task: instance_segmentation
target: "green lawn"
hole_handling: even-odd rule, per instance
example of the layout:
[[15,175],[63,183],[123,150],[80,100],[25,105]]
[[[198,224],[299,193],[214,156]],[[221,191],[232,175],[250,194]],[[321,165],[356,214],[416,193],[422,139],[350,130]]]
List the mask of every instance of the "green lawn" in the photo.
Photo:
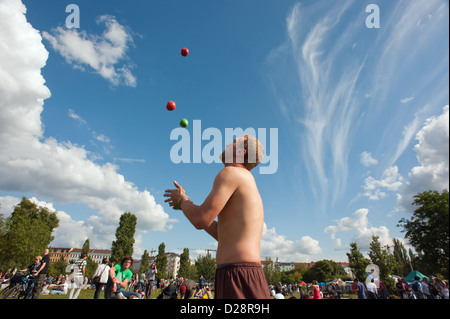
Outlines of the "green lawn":
[[[81,291],[79,296],[78,299],[93,299],[94,294],[95,290],[91,289],[86,289]],[[38,298],[40,299],[68,299],[68,294],[64,295],[42,295]],[[352,294],[344,294],[343,298],[341,299],[356,299],[357,297],[356,295]],[[154,289],[152,293],[152,299],[157,297],[160,293],[160,289]],[[300,293],[296,291],[293,295],[298,299],[299,297],[300,299]],[[100,295],[100,299],[101,299],[105,298],[104,297],[103,291]]]
[[[94,299],[94,295],[95,291],[94,289],[83,289],[80,293],[78,297],[78,299]],[[64,295],[41,295],[40,294],[39,299],[68,299],[69,293],[68,293]],[[153,299],[157,298],[160,294],[160,289],[153,289],[152,296],[151,294],[151,299]],[[342,299],[355,299],[358,297],[354,294],[347,294],[347,293],[343,295]],[[300,292],[296,292],[292,295],[297,299],[301,298],[300,297]],[[100,299],[104,299],[104,292],[102,291],[100,295]],[[285,298],[287,299],[290,297],[288,296]]]
[[[78,297],[78,299],[94,299],[94,294],[95,290],[93,289],[83,289],[80,293]],[[39,299],[68,299],[69,293],[69,291],[67,294],[63,295],[43,295],[39,296]],[[152,293],[151,298],[155,298],[160,294],[160,290],[153,290]],[[104,293],[103,290],[100,294],[100,299],[104,299]]]

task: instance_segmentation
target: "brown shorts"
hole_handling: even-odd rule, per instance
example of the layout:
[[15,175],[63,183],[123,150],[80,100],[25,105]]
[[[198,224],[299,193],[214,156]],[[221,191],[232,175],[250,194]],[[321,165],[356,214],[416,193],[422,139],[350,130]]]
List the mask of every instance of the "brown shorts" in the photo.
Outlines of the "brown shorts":
[[261,264],[257,263],[229,263],[218,265],[216,270],[215,285],[215,299],[270,299],[269,289],[267,281],[264,273]]

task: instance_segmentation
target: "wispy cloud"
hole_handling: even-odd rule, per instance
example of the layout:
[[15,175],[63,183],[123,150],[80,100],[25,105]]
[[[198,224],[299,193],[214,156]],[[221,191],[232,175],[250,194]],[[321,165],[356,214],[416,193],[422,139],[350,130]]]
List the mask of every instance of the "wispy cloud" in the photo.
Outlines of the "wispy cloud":
[[[437,0],[419,1],[404,1],[400,0],[391,3],[393,7],[388,10],[384,10],[384,20],[383,25],[380,29],[380,33],[376,40],[376,47],[371,58],[375,63],[372,86],[378,97],[377,101],[385,101],[386,97],[393,92],[392,88],[397,87],[401,77],[410,70],[414,70],[418,68],[417,62],[419,57],[425,52],[429,54],[430,46],[432,42],[448,23],[448,1]],[[418,92],[422,85],[429,82],[428,79],[422,79],[416,84]],[[414,96],[403,98],[401,103],[406,103],[417,97],[416,94]],[[424,76],[428,77],[434,73],[433,70],[428,70]],[[446,59],[448,62],[448,54]],[[442,72],[442,65],[440,69]]]
[[134,163],[145,163],[145,159],[126,158],[115,158],[116,161],[118,161],[131,164]]
[[399,101],[404,104],[405,104],[410,102],[414,100],[414,97],[407,97],[409,98],[404,98]]
[[75,111],[71,109],[69,109],[68,112],[68,116],[73,119],[77,121],[81,124],[86,124],[86,122],[82,117],[75,113]]
[[[313,18],[315,7],[304,7],[299,4],[295,5],[286,20],[288,36],[287,41],[271,52],[267,61],[270,81],[283,114],[294,118],[297,131],[298,123],[302,124],[299,145],[309,177],[310,184],[317,199],[331,198],[333,202],[340,196],[346,185],[348,169],[347,161],[351,143],[351,132],[355,125],[355,116],[360,105],[357,98],[357,83],[364,64],[364,58],[352,60],[344,69],[339,62],[346,54],[345,50],[353,47],[352,35],[355,29],[353,24],[342,25],[343,18],[352,1],[330,7],[330,12],[317,21]],[[335,29],[338,24],[344,31],[338,35]],[[279,74],[288,74],[286,82]],[[286,94],[286,87],[293,91]]]
[[[443,67],[448,67],[448,54],[439,54],[439,60],[423,72],[424,80],[411,85],[404,85],[413,70],[417,69],[417,62],[430,55],[428,44],[436,42],[435,33],[440,30],[448,15],[448,3],[442,0],[418,1],[397,1],[381,9],[383,19],[380,30],[368,30],[365,26],[365,5],[357,1],[340,1],[336,4],[321,0],[312,2],[295,4],[286,19],[287,39],[280,45],[271,51],[267,59],[267,77],[282,115],[286,117],[293,135],[292,142],[302,158],[308,180],[305,184],[310,188],[322,213],[327,211],[327,205],[332,205],[343,196],[346,189],[349,168],[348,159],[359,130],[365,124],[393,142],[380,141],[382,150],[375,153],[383,162],[380,172],[388,172],[408,148],[429,110],[426,105],[435,105],[447,97],[449,89],[441,90],[448,82],[448,73],[444,74]],[[362,163],[367,166],[378,163],[371,154],[363,154]],[[431,89],[437,94],[431,94],[428,85],[438,79],[439,86]],[[414,110],[401,106],[414,100]],[[369,128],[365,127],[366,134],[371,134]],[[397,109],[393,101],[400,101]],[[430,101],[426,101],[421,95],[426,95]],[[386,113],[390,116],[379,121]],[[376,180],[383,181],[385,177]]]
[[103,134],[97,134],[94,136],[96,140],[100,142],[109,144],[110,143],[110,139],[106,136]]
[[394,153],[387,164],[388,167],[394,165],[410,144],[415,135],[419,129],[421,124],[422,116],[425,112],[424,112],[428,107],[423,107],[425,108],[421,109],[414,114],[414,119],[409,123],[405,125],[402,134],[401,138],[397,145],[397,147]]
[[[68,112],[68,116],[73,119],[79,123],[83,125],[83,127],[87,129],[88,133],[89,131],[93,138],[92,142],[93,144],[97,144],[97,142],[100,142],[102,146],[103,151],[108,155],[113,147],[111,143],[111,139],[105,135],[101,133],[98,133],[91,129],[88,124],[86,120],[76,113],[73,109],[69,109]],[[98,159],[98,155],[93,155],[97,156]]]

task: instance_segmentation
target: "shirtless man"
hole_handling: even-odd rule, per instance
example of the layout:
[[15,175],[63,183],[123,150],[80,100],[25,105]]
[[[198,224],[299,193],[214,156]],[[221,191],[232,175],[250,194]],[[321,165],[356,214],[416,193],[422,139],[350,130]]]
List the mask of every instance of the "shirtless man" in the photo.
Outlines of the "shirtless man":
[[258,165],[262,158],[264,151],[259,141],[252,136],[243,136],[234,140],[232,144],[227,145],[221,157],[225,167],[215,178],[211,192],[200,206],[196,205],[187,197],[184,189],[174,180],[175,189],[165,191],[164,197],[170,197],[166,200],[172,208],[178,204],[186,217],[198,229],[203,229],[219,242],[216,256],[217,270],[216,268],[215,299],[270,299],[268,285],[260,261],[260,244],[264,220],[263,204],[254,179],[250,170]]

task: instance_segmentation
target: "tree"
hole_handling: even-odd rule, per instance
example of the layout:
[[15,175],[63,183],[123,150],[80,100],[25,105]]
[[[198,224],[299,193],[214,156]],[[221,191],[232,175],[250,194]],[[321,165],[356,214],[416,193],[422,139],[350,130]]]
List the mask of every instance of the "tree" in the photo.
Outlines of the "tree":
[[187,279],[191,279],[196,280],[197,277],[198,279],[197,268],[195,264],[191,264],[189,253],[189,249],[188,248],[184,248],[182,253],[180,257],[180,268],[178,272],[178,277],[183,277]]
[[139,270],[139,274],[145,273],[150,267],[150,256],[147,250],[146,249],[141,257],[141,265]]
[[269,284],[273,285],[276,284],[281,281],[281,272],[277,271],[274,263],[271,259],[270,257],[265,257],[265,262],[263,266],[263,270],[266,278]]
[[303,280],[306,280],[307,282],[311,282],[314,280],[321,282],[328,282],[334,279],[342,277],[346,274],[343,268],[333,261],[329,260],[322,260],[315,263],[307,272],[303,274]]
[[[2,213],[1,215],[0,213],[0,238],[2,238],[5,234],[5,220]],[[1,205],[0,203],[0,207],[1,209]],[[1,245],[1,240],[0,243]]]
[[411,258],[403,244],[401,243],[399,239],[395,238],[393,238],[393,256],[395,263],[393,266],[393,273],[402,277],[405,277],[409,272],[413,270],[411,264]]
[[68,264],[69,263],[64,260],[64,256],[61,256],[59,260],[57,262],[53,263],[50,264],[48,271],[49,274],[55,277],[56,277],[62,274],[66,274],[66,268]]
[[206,252],[208,253],[204,256],[199,256],[195,262],[195,264],[197,271],[198,275],[202,275],[208,282],[213,282],[215,279],[215,271],[216,267],[215,263],[215,259],[213,258],[212,257],[210,252]]
[[189,253],[189,249],[184,247],[183,252],[180,256],[180,267],[178,272],[178,276],[180,277],[189,278],[191,265],[190,260]]
[[158,254],[156,257],[156,267],[158,272],[155,276],[159,279],[168,277],[167,276],[166,271],[167,261],[167,257],[165,251],[165,244],[161,243],[158,248]]
[[82,248],[81,254],[82,253],[86,253],[88,255],[90,251],[90,243],[89,239],[86,239],[86,240],[83,245]]
[[390,291],[395,291],[395,281],[391,278],[393,267],[395,263],[394,255],[390,254],[389,249],[383,249],[379,241],[379,236],[372,236],[372,241],[370,244],[370,248],[369,255],[371,262],[379,267],[380,275],[380,279],[386,286]]
[[88,277],[92,277],[94,273],[97,268],[98,264],[89,256],[90,250],[90,242],[87,238],[82,247],[82,249],[81,254],[86,253],[87,255],[86,263],[87,261],[87,263],[85,271],[85,275]]
[[309,269],[309,267],[303,264],[297,266],[292,270],[281,272],[281,282],[284,283],[299,283],[303,280],[303,276]]
[[367,275],[365,271],[366,268],[370,263],[369,259],[365,258],[358,248],[356,242],[355,242],[350,243],[351,250],[350,248],[350,253],[346,253],[349,262],[349,266],[352,270],[354,276],[360,280],[364,280],[365,279]]
[[402,226],[404,229],[405,237],[414,248],[417,253],[419,258],[420,270],[430,275],[435,275],[440,274],[447,278],[449,277],[449,193],[447,189],[440,193],[432,190],[416,194],[412,204],[418,206],[410,219],[402,218],[399,222],[398,226]]
[[116,241],[112,241],[112,247],[111,262],[115,264],[120,263],[123,257],[128,256],[132,256],[133,252],[134,238],[135,230],[137,222],[137,217],[131,213],[127,212],[122,214],[120,218],[119,225],[116,231]]
[[52,235],[53,230],[58,227],[59,221],[55,212],[50,212],[46,207],[39,207],[24,196],[21,202],[15,207],[11,215],[7,218],[2,227],[3,236],[1,237],[0,264],[5,267],[19,267],[23,269],[31,264],[35,256],[42,254],[43,250],[47,248],[54,238]]

